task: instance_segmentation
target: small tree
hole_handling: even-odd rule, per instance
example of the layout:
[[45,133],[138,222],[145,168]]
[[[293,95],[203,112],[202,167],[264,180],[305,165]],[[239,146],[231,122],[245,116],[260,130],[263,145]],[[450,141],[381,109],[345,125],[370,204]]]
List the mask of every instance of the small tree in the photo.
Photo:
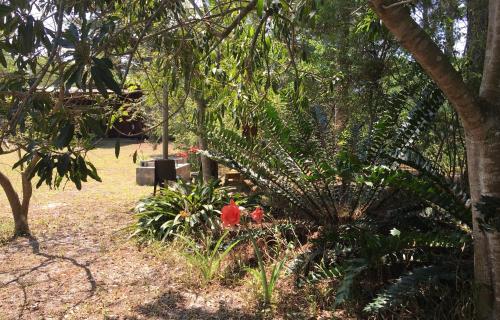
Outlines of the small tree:
[[[5,192],[11,208],[15,224],[15,235],[29,235],[28,213],[32,190],[32,181],[35,176],[39,178],[36,188],[45,183],[51,187],[58,187],[64,179],[70,179],[79,190],[83,182],[90,178],[100,181],[95,167],[85,159],[87,151],[92,148],[94,139],[102,130],[102,119],[106,114],[101,107],[106,105],[108,89],[120,94],[120,88],[112,74],[113,63],[105,55],[106,37],[113,28],[109,21],[89,21],[85,11],[91,7],[91,3],[66,3],[62,1],[45,1],[43,7],[36,2],[13,1],[8,4],[0,4],[0,63],[3,67],[0,83],[0,155],[17,152],[20,160],[13,166],[21,171],[22,191],[17,192],[6,174],[0,171],[0,185]],[[74,83],[83,93],[87,90],[92,95],[94,86],[102,96],[93,96],[92,100],[98,108],[79,109],[74,107],[66,95]],[[98,7],[91,18],[95,19],[102,8]]]

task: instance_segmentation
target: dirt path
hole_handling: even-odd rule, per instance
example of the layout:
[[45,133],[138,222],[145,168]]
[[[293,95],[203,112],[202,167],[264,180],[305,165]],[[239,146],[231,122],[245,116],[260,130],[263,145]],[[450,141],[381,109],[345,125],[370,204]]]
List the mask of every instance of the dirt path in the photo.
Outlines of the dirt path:
[[[64,190],[55,191],[44,188],[35,191],[30,218],[30,222],[34,237],[30,239],[22,238],[0,244],[0,319],[248,319],[253,317],[249,311],[242,310],[247,304],[242,296],[229,288],[220,288],[215,292],[211,290],[186,286],[189,281],[189,272],[184,266],[176,264],[175,257],[156,253],[151,250],[140,251],[133,243],[127,240],[128,233],[123,230],[132,220],[130,212],[136,200],[152,191],[150,187],[135,186],[135,166],[129,158],[138,145],[130,144],[122,148],[120,160],[114,159],[113,143],[110,142],[90,155],[99,170],[104,183],[91,182],[85,185],[81,192],[68,185]],[[12,227],[9,209],[3,194],[0,200],[0,231],[4,233]],[[148,147],[141,146],[145,156],[155,152]],[[1,165],[0,170],[6,171],[9,166]],[[10,160],[1,159],[5,165]]]

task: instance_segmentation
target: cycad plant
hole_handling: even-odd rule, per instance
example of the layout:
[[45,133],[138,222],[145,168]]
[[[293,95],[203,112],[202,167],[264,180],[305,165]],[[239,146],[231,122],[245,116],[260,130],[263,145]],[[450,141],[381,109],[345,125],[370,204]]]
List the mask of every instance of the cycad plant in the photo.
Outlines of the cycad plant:
[[[304,212],[319,224],[329,226],[334,239],[314,246],[308,256],[302,260],[302,274],[316,279],[333,278],[340,282],[336,289],[336,306],[355,298],[354,287],[363,291],[362,279],[371,279],[372,283],[367,287],[378,294],[367,298],[368,292],[363,296],[364,312],[377,313],[404,305],[411,294],[443,289],[455,298],[466,288],[470,273],[471,217],[467,191],[452,179],[447,178],[439,164],[426,158],[416,145],[422,134],[429,130],[444,101],[441,92],[431,85],[426,85],[416,98],[404,90],[388,95],[386,108],[372,128],[351,125],[339,136],[332,136],[334,131],[311,111],[307,104],[275,106],[266,103],[257,117],[258,136],[250,139],[229,128],[215,128],[210,132],[211,156],[246,175],[270,194],[287,199],[293,208],[287,212]],[[466,317],[471,308],[468,304],[464,311],[457,311],[456,317]],[[436,315],[443,315],[434,310]]]
[[[442,209],[460,211],[465,220],[469,209],[462,210],[467,199],[466,194],[442,175],[436,164],[432,164],[413,148],[418,137],[428,129],[444,99],[438,90],[429,85],[421,93],[417,100],[407,96],[404,90],[388,96],[386,111],[370,131],[360,135],[360,126],[350,126],[339,136],[334,136],[334,130],[309,107],[306,100],[296,104],[286,104],[276,107],[270,103],[263,103],[263,110],[256,116],[257,138],[244,137],[238,130],[225,127],[214,127],[209,131],[210,151],[206,154],[244,174],[269,193],[287,200],[293,209],[304,213],[317,222],[327,225],[336,225],[340,222],[346,222],[360,216],[369,209],[384,202],[384,197],[392,195],[386,191],[392,186],[415,193],[417,198]],[[401,110],[411,110],[401,124]]]

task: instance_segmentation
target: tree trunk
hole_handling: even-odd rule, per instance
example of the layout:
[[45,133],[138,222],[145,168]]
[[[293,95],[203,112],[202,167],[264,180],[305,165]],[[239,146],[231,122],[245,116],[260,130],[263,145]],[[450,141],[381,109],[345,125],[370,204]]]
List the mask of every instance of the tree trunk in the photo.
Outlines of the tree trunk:
[[388,5],[382,0],[370,0],[373,8],[389,30],[398,40],[415,58],[441,89],[455,108],[465,129],[470,189],[473,215],[474,263],[475,268],[476,302],[476,319],[500,319],[500,235],[499,230],[486,231],[479,227],[478,218],[484,218],[483,214],[478,210],[477,205],[483,196],[500,198],[500,0],[489,0],[488,31],[482,80],[478,99],[466,86],[461,77],[432,40],[416,23],[411,17],[408,8],[400,4]]
[[440,1],[440,9],[442,12],[444,17],[446,17],[443,22],[443,26],[445,38],[445,53],[448,57],[452,57],[456,54],[454,52],[455,40],[454,29],[455,19],[457,15],[457,10],[455,2],[452,0],[445,1]]
[[343,76],[339,87],[340,91],[339,100],[335,103],[334,112],[334,133],[337,141],[346,127],[350,118],[349,111],[350,103],[349,98],[351,94],[351,62],[349,57],[351,12],[349,6],[353,6],[351,1],[340,1],[338,5],[338,17],[337,15],[338,25],[336,26],[338,36],[335,40],[336,54],[335,58],[338,65]]
[[9,178],[0,171],[0,185],[4,190],[10,205],[14,220],[15,227],[14,232],[14,236],[22,236],[29,235],[30,231],[28,221],[28,215],[30,202],[32,195],[32,186],[30,178],[33,169],[40,159],[40,155],[35,154],[32,159],[23,172],[21,172],[22,188],[22,202],[20,199],[19,195],[15,190]]
[[467,84],[473,92],[479,92],[481,77],[484,65],[484,60],[486,44],[486,39],[488,24],[488,0],[467,0],[467,34],[466,39],[465,54],[468,63],[466,79],[467,79]]
[[27,200],[27,204],[26,211],[21,202],[19,196],[15,190],[11,182],[7,176],[0,172],[0,184],[2,188],[3,188],[9,202],[12,211],[15,227],[14,232],[14,236],[18,236],[29,235],[30,233],[28,222],[28,214],[29,200]]
[[169,133],[169,102],[168,100],[169,96],[168,89],[168,85],[164,84],[162,91],[163,100],[162,103],[163,103],[162,108],[162,118],[163,122],[162,127],[162,155],[163,159],[168,159],[169,153],[168,155]]
[[500,245],[498,232],[486,232],[481,229],[478,222],[478,218],[482,218],[482,214],[477,209],[476,204],[480,201],[482,196],[500,197],[500,141],[497,137],[493,136],[485,139],[476,139],[473,137],[467,137],[467,151],[470,188],[472,204],[473,218],[474,257],[476,297],[477,297],[475,306],[477,319],[497,319],[500,314],[500,305],[498,300],[500,292]]
[[[200,97],[194,97],[197,104],[197,109],[198,143],[198,147],[202,150],[208,150],[208,144],[206,139],[205,120],[207,104],[204,98]],[[213,180],[218,179],[218,164],[214,161],[205,155],[201,155],[201,168],[203,180],[204,183],[207,183]]]

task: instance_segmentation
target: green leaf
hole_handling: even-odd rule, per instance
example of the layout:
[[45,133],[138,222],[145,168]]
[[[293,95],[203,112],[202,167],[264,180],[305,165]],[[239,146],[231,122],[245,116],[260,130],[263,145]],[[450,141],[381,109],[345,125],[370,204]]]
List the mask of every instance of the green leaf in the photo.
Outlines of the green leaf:
[[65,86],[69,90],[73,84],[78,82],[81,81],[82,75],[84,69],[83,65],[76,65],[76,64],[68,68],[68,72],[69,76],[67,79]]
[[263,14],[264,0],[257,0],[256,9],[257,7],[257,13],[261,18]]
[[88,175],[93,179],[99,182],[102,182],[102,180],[99,175],[98,176],[97,170],[94,165],[90,162],[86,162],[86,163],[90,168],[90,170],[87,170]]
[[93,78],[94,75],[108,88],[115,92],[117,94],[121,94],[121,88],[115,80],[111,71],[112,63],[110,59],[106,58],[100,59],[96,58],[92,58],[94,65],[93,67],[94,71],[92,74]]
[[81,190],[82,186],[81,181],[79,177],[74,177],[73,181],[77,189],[77,190]]
[[1,49],[0,52],[0,62],[2,65],[2,66],[6,68],[7,66],[7,62]]
[[394,228],[390,230],[390,234],[393,236],[399,236],[401,235],[401,231],[395,228]]
[[115,149],[114,147],[115,153],[115,157],[118,158],[120,153],[120,141],[118,138],[115,142]]
[[98,120],[90,116],[84,119],[85,126],[89,129],[89,131],[100,137],[105,135],[103,128],[102,123]]
[[61,129],[59,133],[54,142],[54,146],[60,149],[64,148],[64,147],[68,146],[72,139],[74,134],[74,125],[71,123],[66,123]]
[[63,177],[68,171],[70,162],[70,157],[69,153],[65,153],[65,154],[58,157],[57,167],[57,171],[59,175],[59,176]]
[[99,72],[99,70],[96,66],[92,66],[91,69],[91,73],[92,81],[93,79],[95,85],[98,90],[104,97],[108,97],[108,95],[106,87],[103,81]]

